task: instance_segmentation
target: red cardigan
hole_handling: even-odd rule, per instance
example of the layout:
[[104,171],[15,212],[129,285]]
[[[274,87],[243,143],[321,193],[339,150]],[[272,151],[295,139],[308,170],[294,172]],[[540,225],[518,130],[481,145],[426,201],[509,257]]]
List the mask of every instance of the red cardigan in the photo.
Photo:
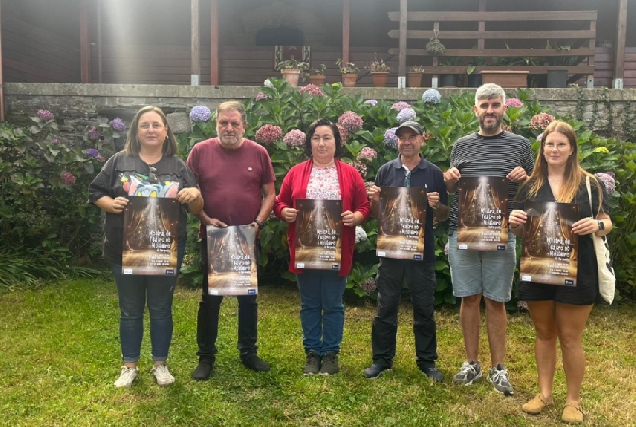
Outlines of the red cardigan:
[[[335,159],[335,163],[339,180],[343,211],[360,212],[366,221],[370,214],[370,204],[367,197],[365,184],[361,176],[354,167]],[[281,212],[285,207],[294,208],[296,199],[306,199],[306,191],[314,162],[310,159],[291,168],[283,181],[280,192],[275,201],[274,210],[277,217],[284,221]],[[355,227],[342,226],[341,267],[338,276],[347,276],[351,270],[355,243]],[[288,231],[287,236],[291,259],[289,269],[293,273],[300,274],[304,270],[295,268],[296,222],[288,223]]]

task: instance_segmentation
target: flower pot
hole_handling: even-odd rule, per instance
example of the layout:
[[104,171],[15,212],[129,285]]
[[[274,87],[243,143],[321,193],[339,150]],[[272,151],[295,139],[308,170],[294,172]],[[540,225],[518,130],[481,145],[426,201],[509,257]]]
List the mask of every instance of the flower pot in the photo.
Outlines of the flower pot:
[[548,70],[547,75],[547,88],[564,88],[567,86],[568,70]]
[[310,83],[316,85],[316,86],[320,86],[325,83],[326,77],[325,75],[309,75]]
[[503,88],[516,88],[520,87],[525,88],[527,87],[527,77],[529,73],[528,71],[504,70],[485,70],[481,71],[482,79],[482,83],[493,83],[497,84]]
[[375,87],[385,87],[388,79],[389,73],[390,72],[372,72],[372,78],[374,86]]
[[421,87],[423,73],[415,72],[407,72],[407,86],[410,87]]
[[468,75],[468,86],[473,88],[480,87],[482,84],[482,76],[479,74],[472,74]]
[[441,75],[440,80],[440,86],[443,87],[457,87],[458,83],[458,76],[454,74],[450,74],[448,75]]
[[354,73],[350,73],[348,74],[342,74],[342,82],[344,87],[354,87],[356,84],[357,79],[358,75]]
[[282,69],[281,72],[286,81],[292,86],[297,86],[300,76],[300,70],[298,69]]

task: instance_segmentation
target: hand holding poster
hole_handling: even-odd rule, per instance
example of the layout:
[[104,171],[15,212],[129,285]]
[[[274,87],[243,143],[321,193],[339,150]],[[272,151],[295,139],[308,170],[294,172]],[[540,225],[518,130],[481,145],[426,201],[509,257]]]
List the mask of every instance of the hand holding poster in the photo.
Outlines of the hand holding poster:
[[576,286],[578,266],[578,235],[572,232],[572,226],[578,217],[578,205],[552,202],[532,202],[528,201],[523,204],[528,217],[523,232],[523,240],[520,269],[520,276],[522,281],[557,285]]
[[337,200],[296,199],[297,214],[296,223],[296,247],[295,256],[296,268],[325,269],[339,271],[341,263],[342,200]]
[[257,295],[257,265],[254,248],[256,235],[256,229],[250,225],[238,226],[219,227],[208,225],[206,229],[208,248],[208,294],[213,295]]
[[176,199],[170,198],[142,197],[128,196],[129,201],[124,211],[124,233],[122,259],[122,274],[129,275],[133,274],[154,275],[177,275],[177,261],[179,205]]
[[457,249],[464,250],[496,251],[505,250],[508,242],[507,198],[507,178],[484,176],[482,177],[462,177],[458,184],[458,212],[457,235]]
[[381,187],[379,206],[377,249],[377,256],[398,259],[423,260],[424,254],[424,238],[427,204],[427,189],[418,187]]

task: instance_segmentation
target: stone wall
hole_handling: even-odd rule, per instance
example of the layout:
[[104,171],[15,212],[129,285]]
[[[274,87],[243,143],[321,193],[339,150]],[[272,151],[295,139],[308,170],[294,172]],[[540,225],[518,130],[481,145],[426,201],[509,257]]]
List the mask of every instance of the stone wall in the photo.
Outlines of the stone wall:
[[[144,105],[156,105],[167,113],[174,131],[178,133],[188,130],[190,125],[187,114],[194,105],[206,105],[212,109],[227,99],[247,99],[255,97],[259,91],[259,87],[150,85],[88,84],[56,84],[6,83],[5,88],[5,101],[8,120],[18,124],[30,124],[29,118],[39,109],[47,109],[55,114],[62,133],[70,140],[81,140],[88,127],[97,123],[98,117],[114,118],[119,117],[129,123],[136,111]],[[585,121],[601,134],[626,140],[625,121],[630,120],[636,129],[636,89],[617,90],[606,89],[568,88],[564,89],[532,89],[531,97],[550,107],[556,113],[576,117],[581,111]],[[425,88],[343,88],[341,92],[361,96],[365,99],[378,99],[414,101],[421,97]],[[439,88],[443,96],[475,90],[467,88]],[[516,90],[507,90],[508,96],[516,96]]]

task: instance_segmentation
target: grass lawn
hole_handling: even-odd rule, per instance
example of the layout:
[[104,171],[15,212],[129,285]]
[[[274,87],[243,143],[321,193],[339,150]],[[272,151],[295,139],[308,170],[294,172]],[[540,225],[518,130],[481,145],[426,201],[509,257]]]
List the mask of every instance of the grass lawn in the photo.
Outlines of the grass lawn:
[[[393,371],[376,380],[365,380],[361,371],[371,363],[370,330],[375,310],[374,303],[348,303],[340,373],[332,377],[302,377],[304,358],[299,313],[299,298],[294,287],[262,287],[260,297],[259,354],[273,366],[270,373],[254,373],[241,366],[236,348],[236,298],[227,298],[222,307],[218,359],[212,378],[206,382],[194,382],[189,376],[196,363],[196,319],[199,291],[179,288],[175,295],[175,329],[169,365],[178,382],[169,388],[158,388],[149,372],[151,365],[147,331],[142,349],[141,375],[131,389],[116,389],[112,384],[119,374],[118,309],[114,283],[96,280],[64,282],[34,291],[22,290],[0,294],[0,426],[255,426],[259,425],[346,426],[559,426],[565,392],[565,381],[560,360],[555,385],[556,406],[538,417],[523,414],[520,406],[537,392],[536,371],[533,353],[534,332],[528,314],[513,314],[509,320],[507,365],[515,391],[514,397],[505,397],[495,392],[485,378],[471,387],[453,386],[450,380],[463,361],[463,344],[456,310],[446,309],[437,312],[439,368],[446,376],[445,384],[435,384],[419,373],[414,361],[414,345],[411,324],[412,312],[407,302],[401,307],[398,352]],[[636,307],[632,306],[594,308],[584,339],[588,366],[583,388],[583,405],[588,426],[636,426]],[[489,365],[486,338],[482,332],[481,361]]]

